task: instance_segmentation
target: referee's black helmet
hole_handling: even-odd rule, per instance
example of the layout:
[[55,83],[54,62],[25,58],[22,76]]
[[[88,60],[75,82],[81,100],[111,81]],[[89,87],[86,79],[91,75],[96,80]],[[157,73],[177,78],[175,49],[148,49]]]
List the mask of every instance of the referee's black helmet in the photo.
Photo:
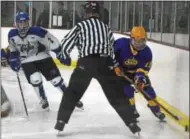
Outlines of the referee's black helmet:
[[86,1],[84,5],[85,13],[88,14],[99,14],[100,10],[100,7],[98,2],[96,1]]

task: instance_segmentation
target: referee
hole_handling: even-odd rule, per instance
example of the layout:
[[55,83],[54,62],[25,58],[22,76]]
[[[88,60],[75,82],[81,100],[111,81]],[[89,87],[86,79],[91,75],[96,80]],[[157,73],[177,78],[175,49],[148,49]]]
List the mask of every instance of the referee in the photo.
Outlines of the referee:
[[[129,100],[125,96],[123,90],[125,83],[124,78],[120,77],[121,73],[116,61],[114,53],[113,48],[114,39],[113,34],[107,25],[106,25],[98,19],[99,15],[99,6],[97,2],[90,1],[85,3],[85,10],[87,19],[75,25],[62,41],[62,52],[57,55],[57,57],[61,63],[69,66],[71,63],[71,59],[69,55],[75,44],[78,48],[79,52],[79,58],[77,62],[77,65],[72,74],[69,83],[68,87],[65,92],[60,105],[58,113],[57,122],[55,126],[55,130],[62,131],[64,127],[68,122],[74,109],[76,104],[80,100],[90,83],[92,78],[96,78],[100,84],[110,104],[116,111],[125,123],[134,134],[141,130],[135,122],[133,112],[129,104]],[[109,68],[112,67],[112,69]]]

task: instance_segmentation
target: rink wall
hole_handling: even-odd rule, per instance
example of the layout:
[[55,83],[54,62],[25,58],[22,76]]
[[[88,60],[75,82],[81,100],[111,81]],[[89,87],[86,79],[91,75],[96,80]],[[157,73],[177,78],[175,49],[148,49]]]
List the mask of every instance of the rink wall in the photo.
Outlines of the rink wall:
[[[188,124],[189,126],[189,51],[187,51],[175,48],[170,47],[156,43],[152,42],[148,42],[148,44],[152,50],[153,56],[153,66],[150,72],[150,78],[152,78],[152,83],[156,92],[157,92],[159,102],[166,107],[171,111],[182,118],[182,120],[177,122],[179,124],[184,127],[184,126]],[[8,44],[7,35],[10,28],[1,28],[1,47],[5,48]],[[60,40],[67,34],[69,30],[47,29]],[[76,64],[76,60],[78,59],[78,53],[77,49],[74,49],[71,53],[71,57],[73,61],[72,66],[73,68]],[[129,37],[118,33],[114,33],[115,40],[121,37]],[[57,64],[61,65],[59,66],[61,67],[65,67],[58,62],[58,61],[55,60]],[[51,54],[55,59],[55,54],[51,52]]]
[[[162,34],[159,32],[150,32],[152,33],[147,32],[147,36],[149,40],[153,42],[158,43],[161,41],[162,44],[167,45],[178,48],[182,49],[189,50],[189,34],[187,34],[175,33],[175,37],[174,37],[174,33],[162,33]],[[130,34],[130,32],[123,32],[126,34]],[[175,39],[175,46],[173,46],[174,42],[174,38]]]

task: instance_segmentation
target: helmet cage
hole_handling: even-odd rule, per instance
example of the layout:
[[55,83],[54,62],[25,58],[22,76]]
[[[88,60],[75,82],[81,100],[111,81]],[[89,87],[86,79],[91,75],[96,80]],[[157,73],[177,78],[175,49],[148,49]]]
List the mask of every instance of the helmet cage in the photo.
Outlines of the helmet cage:
[[131,43],[133,47],[137,50],[143,50],[146,46],[146,39],[139,39],[131,38]]
[[21,21],[17,21],[16,23],[16,27],[20,35],[21,37],[22,35],[22,37],[26,35],[29,29],[29,21],[28,20],[25,20]]

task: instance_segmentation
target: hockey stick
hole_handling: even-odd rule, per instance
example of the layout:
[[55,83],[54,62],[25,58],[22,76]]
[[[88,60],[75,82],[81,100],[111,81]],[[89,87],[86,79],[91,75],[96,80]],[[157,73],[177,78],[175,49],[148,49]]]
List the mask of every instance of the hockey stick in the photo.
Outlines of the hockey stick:
[[[181,118],[177,116],[171,112],[157,101],[156,99],[151,100],[153,101],[158,105],[164,110],[172,117],[176,120],[179,121]],[[133,81],[127,76],[123,74],[121,75],[132,84],[134,85]],[[142,94],[148,98],[152,98],[148,95],[148,92],[147,94],[144,90],[139,92],[143,93]]]
[[21,85],[20,79],[18,73],[19,72],[16,73],[19,86],[22,98],[25,110],[27,117],[28,115],[28,113],[25,101],[22,88]]

